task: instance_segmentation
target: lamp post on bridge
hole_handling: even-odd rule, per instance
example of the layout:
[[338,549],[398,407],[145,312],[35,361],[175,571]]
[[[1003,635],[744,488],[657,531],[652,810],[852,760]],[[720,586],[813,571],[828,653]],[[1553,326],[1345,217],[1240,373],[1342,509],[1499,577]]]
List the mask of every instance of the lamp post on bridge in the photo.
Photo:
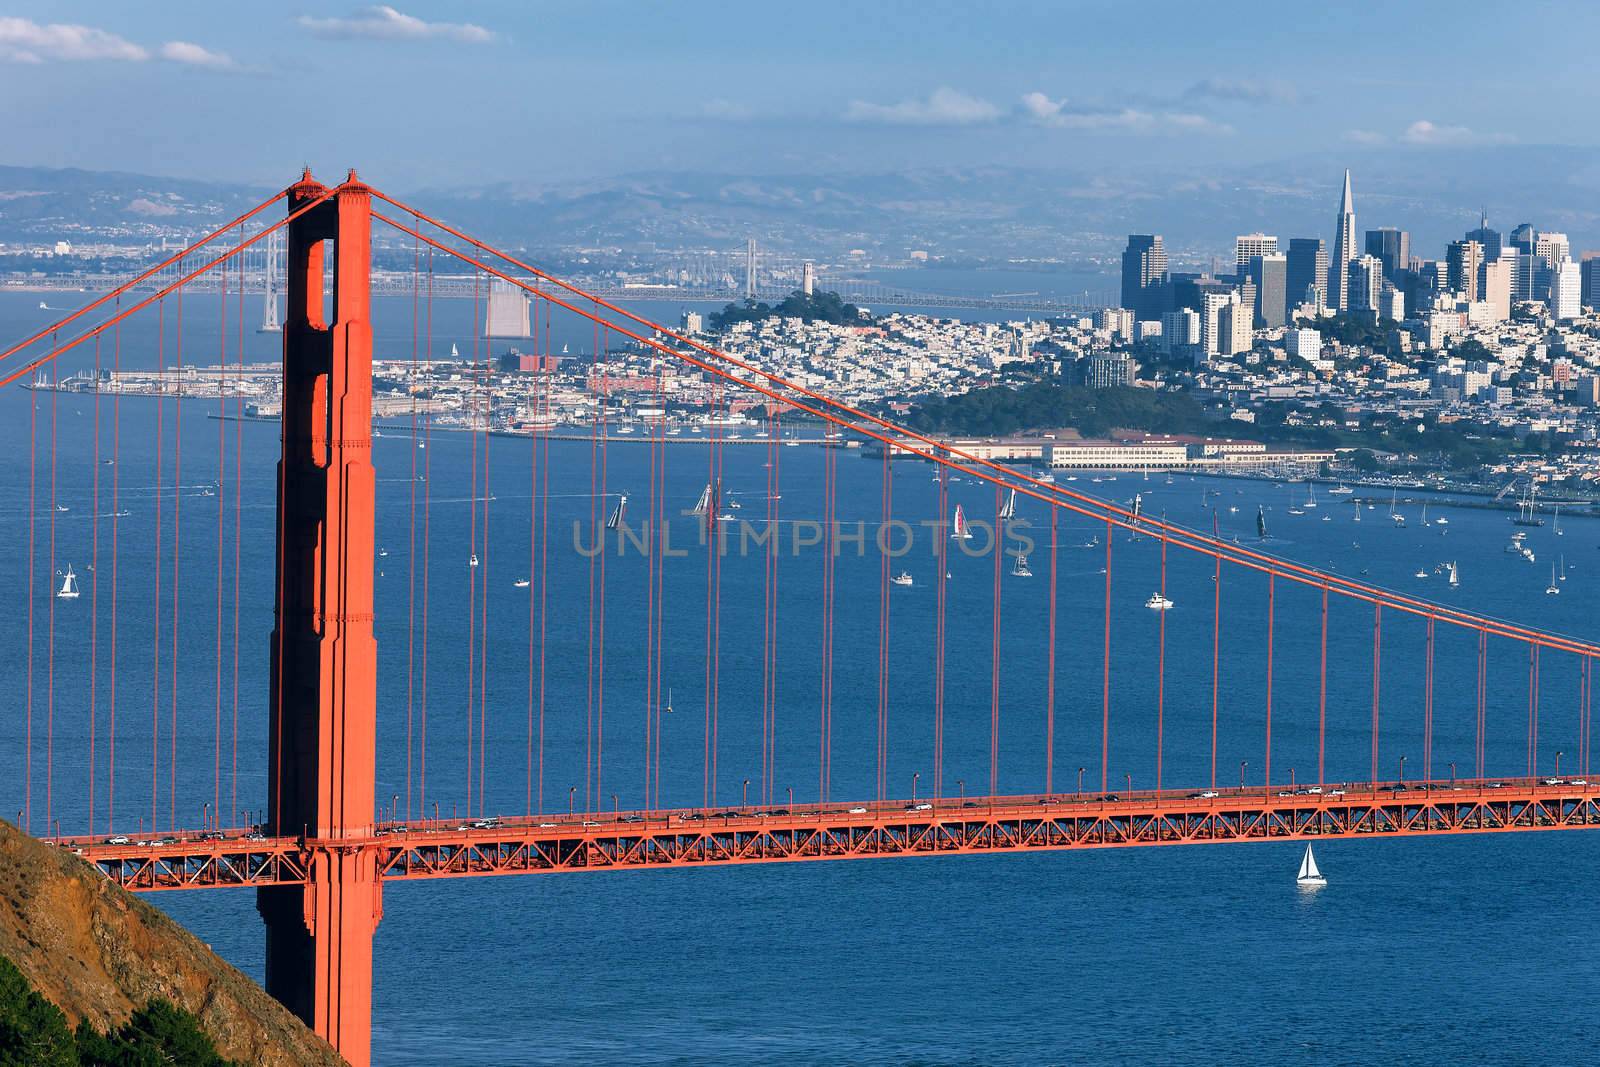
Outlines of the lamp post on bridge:
[[1405,780],[1404,774],[1406,761],[1407,762],[1408,757],[1403,754],[1399,757],[1399,783],[1403,784]]
[[1560,750],[1556,751],[1555,768],[1555,777],[1559,779],[1560,775],[1560,762],[1564,752]]
[[965,803],[965,785],[964,780],[958,778],[958,787],[963,807]]
[[202,814],[202,830],[207,832],[210,828],[210,802],[203,803]]
[[793,786],[786,787],[786,789],[788,800],[788,808],[792,811],[794,806],[793,795]]
[[1450,783],[1452,788],[1454,788],[1456,779],[1456,763],[1452,761],[1448,764],[1450,772]]
[[1082,791],[1082,786],[1083,778],[1086,768],[1081,765],[1077,770],[1077,792],[1081,797]]
[[920,772],[914,772],[912,776],[912,782],[911,799],[914,804],[917,800],[917,789],[920,776]]
[[1240,760],[1240,767],[1239,790],[1242,793],[1245,787],[1245,775],[1248,764],[1248,760]]
[[569,788],[569,817],[575,816],[575,797],[576,787],[573,786]]
[[391,823],[398,823],[398,793],[392,795],[391,808]]
[[1126,788],[1125,792],[1130,795],[1132,791],[1131,786],[1131,773],[1125,773]]
[[741,808],[748,808],[748,793],[749,779],[747,778],[743,780],[742,787],[742,795]]

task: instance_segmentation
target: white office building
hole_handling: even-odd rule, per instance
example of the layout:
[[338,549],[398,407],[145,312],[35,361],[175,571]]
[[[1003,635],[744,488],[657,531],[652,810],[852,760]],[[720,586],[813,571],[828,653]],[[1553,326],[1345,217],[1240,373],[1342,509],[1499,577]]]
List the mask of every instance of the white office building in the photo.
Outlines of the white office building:
[[1581,270],[1580,265],[1568,258],[1552,265],[1550,275],[1549,310],[1552,317],[1558,320],[1570,320],[1581,316]]

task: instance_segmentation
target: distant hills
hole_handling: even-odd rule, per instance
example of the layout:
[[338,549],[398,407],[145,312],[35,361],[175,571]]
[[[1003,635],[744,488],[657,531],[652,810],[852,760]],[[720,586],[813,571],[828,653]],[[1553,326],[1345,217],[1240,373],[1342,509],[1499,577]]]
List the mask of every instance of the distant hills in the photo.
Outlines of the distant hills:
[[[1233,235],[1260,229],[1281,235],[1330,235],[1342,167],[1353,168],[1359,228],[1393,225],[1410,230],[1418,253],[1442,256],[1443,244],[1476,224],[1480,207],[1503,232],[1522,221],[1570,234],[1574,249],[1600,248],[1600,151],[1556,146],[1481,145],[1430,148],[1338,145],[1315,155],[1205,169],[1132,167],[1113,160],[1088,160],[1079,168],[957,167],[877,174],[739,175],[698,172],[660,172],[548,183],[532,180],[390,190],[484,237],[530,251],[731,249],[753,234],[764,246],[824,257],[857,248],[898,257],[915,248],[970,265],[1026,259],[1112,267],[1127,232],[1162,232],[1177,258],[1200,264],[1211,255],[1230,256]],[[234,214],[270,188],[106,172],[0,166],[0,241],[189,232]]]

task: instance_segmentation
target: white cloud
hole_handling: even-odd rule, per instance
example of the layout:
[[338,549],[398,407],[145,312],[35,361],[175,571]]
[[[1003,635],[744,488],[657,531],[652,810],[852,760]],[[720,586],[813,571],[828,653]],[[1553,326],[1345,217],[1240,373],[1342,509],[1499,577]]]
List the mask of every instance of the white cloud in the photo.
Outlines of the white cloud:
[[1294,86],[1280,81],[1213,77],[1201,80],[1189,88],[1184,95],[1192,99],[1205,99],[1260,104],[1293,104],[1301,102],[1302,96]]
[[904,125],[970,125],[994,122],[1001,117],[1001,110],[988,101],[945,87],[934,90],[926,99],[912,99],[893,104],[881,104],[857,100],[850,103],[844,117],[851,121]]
[[444,39],[473,44],[485,44],[496,40],[496,35],[486,28],[470,23],[429,22],[403,13],[389,5],[375,5],[358,11],[350,16],[323,18],[302,15],[297,20],[299,25],[316,35],[331,38],[359,38],[379,40],[411,40]]
[[1380,145],[1386,143],[1388,138],[1380,132],[1366,129],[1352,129],[1344,132],[1343,139],[1352,143],[1364,145]]
[[161,58],[176,63],[213,69],[235,69],[235,64],[231,57],[224,53],[210,50],[192,42],[172,41],[163,45],[160,50]]
[[119,36],[96,28],[71,24],[41,24],[20,17],[0,17],[0,60],[36,64],[52,60],[75,61],[113,60],[118,61],[142,61],[150,58],[147,50]]
[[1482,139],[1472,130],[1464,126],[1440,125],[1423,119],[1412,122],[1400,136],[1401,140],[1409,144],[1422,145],[1450,145],[1472,143]]
[[1056,100],[1041,92],[1026,93],[1019,102],[1019,110],[1024,119],[1033,123],[1053,128],[1099,131],[1112,130],[1135,132],[1183,131],[1220,134],[1232,132],[1232,128],[1197,113],[1176,111],[1152,111],[1129,107],[1115,108],[1093,108],[1073,106],[1066,99]]

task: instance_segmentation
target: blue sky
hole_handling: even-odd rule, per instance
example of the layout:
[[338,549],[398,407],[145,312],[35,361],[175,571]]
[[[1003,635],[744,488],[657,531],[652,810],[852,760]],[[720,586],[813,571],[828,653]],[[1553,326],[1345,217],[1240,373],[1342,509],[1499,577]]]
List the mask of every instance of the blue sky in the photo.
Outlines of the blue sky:
[[90,3],[57,0],[0,7],[0,83],[9,115],[1,161],[275,182],[306,160],[327,174],[351,165],[395,187],[509,180],[541,182],[664,168],[735,172],[895,171],[945,165],[1093,166],[1097,161],[1209,169],[1340,151],[1422,153],[1445,146],[1595,145],[1596,91],[1587,55],[1600,27],[1600,6],[1518,3],[1514,22],[1502,4],[1426,1],[1400,4],[1092,2],[1071,3],[867,0],[775,4],[707,2],[421,2],[236,2]]

